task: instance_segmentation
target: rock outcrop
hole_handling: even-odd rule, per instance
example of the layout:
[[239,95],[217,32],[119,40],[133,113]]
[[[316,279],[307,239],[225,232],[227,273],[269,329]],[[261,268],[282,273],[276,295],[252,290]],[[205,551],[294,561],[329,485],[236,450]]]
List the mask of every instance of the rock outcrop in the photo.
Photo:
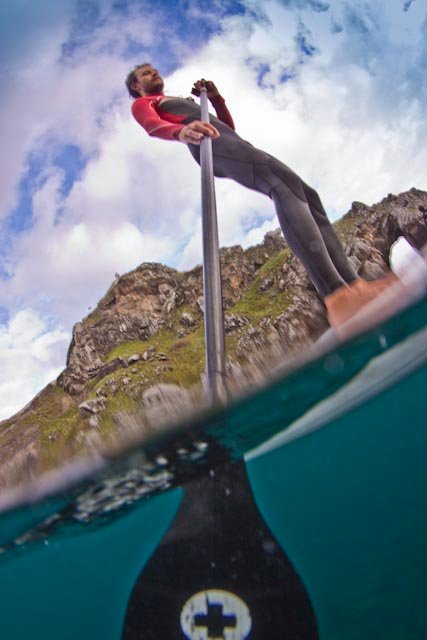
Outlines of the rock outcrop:
[[[117,277],[94,311],[74,326],[65,369],[56,382],[52,383],[18,414],[0,424],[0,486],[2,482],[2,467],[15,456],[29,456],[31,470],[39,471],[55,465],[59,459],[86,450],[92,441],[97,446],[103,438],[116,432],[125,421],[116,418],[142,407],[145,399],[154,395],[146,392],[154,385],[178,385],[189,388],[200,379],[203,368],[203,295],[201,266],[184,273],[157,263],[143,263],[132,272]],[[261,244],[245,250],[239,246],[220,249],[228,358],[231,367],[241,366],[279,342],[283,351],[292,354],[318,337],[327,327],[324,306],[310,283],[300,262],[291,253],[279,230],[267,234]],[[397,196],[390,195],[371,208],[357,201],[335,227],[349,257],[359,274],[366,279],[380,278],[387,270],[391,245],[402,235],[417,249],[427,243],[427,193],[414,188]]]

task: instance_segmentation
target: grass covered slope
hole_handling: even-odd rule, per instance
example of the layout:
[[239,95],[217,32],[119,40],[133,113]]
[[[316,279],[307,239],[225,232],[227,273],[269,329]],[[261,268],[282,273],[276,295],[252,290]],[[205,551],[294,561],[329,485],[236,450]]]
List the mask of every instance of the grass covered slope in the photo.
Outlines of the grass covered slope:
[[[199,266],[185,274],[155,263],[144,263],[132,271],[116,279],[92,313],[75,325],[64,372],[18,414],[0,424],[0,486],[8,485],[56,466],[64,460],[108,446],[117,439],[129,413],[135,413],[140,417],[141,429],[155,428],[152,421],[145,419],[150,412],[150,389],[159,384],[177,385],[186,389],[199,385],[204,365],[202,272]],[[234,368],[256,362],[274,345],[279,345],[283,353],[291,355],[318,337],[327,327],[324,308],[300,264],[277,231],[269,233],[261,244],[244,250],[238,246],[221,250],[227,355],[228,363]],[[388,197],[372,208],[357,202],[335,226],[350,259],[361,276],[369,279],[381,276],[387,269],[390,247],[399,235],[406,235],[414,245],[421,246],[427,239],[421,208],[427,206],[427,193],[412,189],[407,193]]]

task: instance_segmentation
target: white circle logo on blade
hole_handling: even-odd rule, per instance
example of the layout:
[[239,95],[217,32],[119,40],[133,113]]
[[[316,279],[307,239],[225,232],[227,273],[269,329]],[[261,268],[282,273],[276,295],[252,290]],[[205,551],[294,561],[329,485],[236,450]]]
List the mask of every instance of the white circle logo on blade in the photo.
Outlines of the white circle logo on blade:
[[245,640],[248,636],[252,626],[252,622],[249,609],[243,600],[234,594],[223,590],[212,589],[199,592],[192,596],[183,606],[180,619],[182,629],[188,640],[210,640],[214,639],[229,640]]

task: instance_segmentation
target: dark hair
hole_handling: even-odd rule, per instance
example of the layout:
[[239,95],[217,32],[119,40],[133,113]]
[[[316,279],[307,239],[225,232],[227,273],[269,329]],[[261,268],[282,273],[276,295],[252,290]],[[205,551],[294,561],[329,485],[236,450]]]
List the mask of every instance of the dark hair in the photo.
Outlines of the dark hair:
[[140,94],[134,90],[131,86],[137,79],[135,73],[139,68],[146,66],[151,66],[151,63],[147,62],[141,64],[135,65],[127,75],[125,82],[130,97],[136,98],[140,97]]

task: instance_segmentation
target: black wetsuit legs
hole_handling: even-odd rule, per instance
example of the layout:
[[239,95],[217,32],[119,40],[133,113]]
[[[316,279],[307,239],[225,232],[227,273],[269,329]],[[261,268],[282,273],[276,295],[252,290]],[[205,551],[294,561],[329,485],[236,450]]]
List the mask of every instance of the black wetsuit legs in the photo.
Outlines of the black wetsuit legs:
[[[280,225],[288,244],[302,262],[319,294],[324,298],[340,287],[357,279],[357,274],[349,262],[342,246],[328,218],[317,192],[306,184],[287,166],[268,154],[256,148],[239,137],[232,129],[215,120],[214,125],[220,130],[220,137],[213,140],[214,171],[216,176],[229,178],[249,188],[268,195],[274,202]],[[189,145],[192,155],[199,161],[199,146]]]
[[353,282],[357,277],[328,218],[317,192],[306,184],[288,167],[271,156],[268,164],[256,164],[254,168],[255,181],[258,189],[272,198],[282,230],[291,248],[303,263],[314,285],[322,297],[327,296],[345,283]]
[[255,182],[258,190],[270,196],[274,202],[280,225],[290,247],[300,259],[305,267],[314,285],[323,298],[346,283],[346,279],[339,272],[330,254],[324,237],[332,227],[327,219],[327,225],[322,224],[322,232],[317,218],[323,218],[315,208],[311,209],[301,181],[298,176],[287,167],[272,157],[268,164],[257,164],[254,168]]
[[329,254],[333,261],[335,267],[345,282],[349,284],[358,278],[357,273],[350,263],[341,243],[334,229],[329,220],[325,210],[318,194],[313,188],[309,187],[306,183],[302,182],[304,191],[310,210],[322,236]]

